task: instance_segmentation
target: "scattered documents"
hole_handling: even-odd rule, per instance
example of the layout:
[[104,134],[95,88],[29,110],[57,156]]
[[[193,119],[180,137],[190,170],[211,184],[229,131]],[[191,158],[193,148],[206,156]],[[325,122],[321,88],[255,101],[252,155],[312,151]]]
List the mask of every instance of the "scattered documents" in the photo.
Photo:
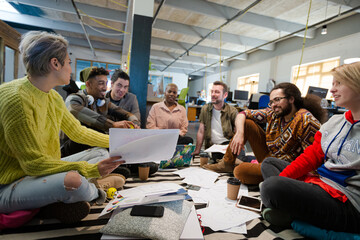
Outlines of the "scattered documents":
[[129,129],[111,128],[109,132],[110,142],[109,144],[110,156],[122,156],[121,160],[125,160],[127,164],[150,162],[160,163],[163,160],[168,160],[172,158],[175,151],[177,142],[179,135],[179,129]]
[[180,200],[185,200],[187,193],[187,191],[177,184],[173,183],[158,183],[154,184],[149,184],[129,189],[116,192],[114,199],[110,201],[100,214],[99,217],[109,213],[116,209],[121,208],[127,208],[135,205],[152,204],[150,203],[166,202]]
[[193,185],[202,187],[207,188],[209,188],[214,185],[214,183],[220,175],[218,173],[211,171],[199,168],[188,168],[180,170],[174,172],[174,174],[178,174],[180,177],[185,178],[181,181],[189,185]]
[[[217,231],[221,230],[226,232],[246,234],[247,233],[246,226],[246,222],[260,217],[259,214],[252,211],[247,210],[238,208],[235,205],[237,200],[231,200],[227,198],[227,181],[224,179],[218,181],[209,188],[202,188],[198,191],[189,191],[189,195],[193,198],[194,203],[207,203],[207,207],[196,211],[200,214],[202,221],[202,225],[210,227],[212,230]],[[241,184],[239,192],[239,195],[248,195],[248,190],[246,184]],[[214,220],[214,213],[216,217]]]

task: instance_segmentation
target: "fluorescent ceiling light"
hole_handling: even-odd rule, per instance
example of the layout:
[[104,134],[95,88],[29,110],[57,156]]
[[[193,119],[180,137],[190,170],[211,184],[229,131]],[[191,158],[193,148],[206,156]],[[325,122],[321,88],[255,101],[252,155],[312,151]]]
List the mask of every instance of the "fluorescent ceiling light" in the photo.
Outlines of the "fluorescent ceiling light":
[[12,5],[5,0],[0,0],[0,10],[9,12],[18,13],[19,13]]

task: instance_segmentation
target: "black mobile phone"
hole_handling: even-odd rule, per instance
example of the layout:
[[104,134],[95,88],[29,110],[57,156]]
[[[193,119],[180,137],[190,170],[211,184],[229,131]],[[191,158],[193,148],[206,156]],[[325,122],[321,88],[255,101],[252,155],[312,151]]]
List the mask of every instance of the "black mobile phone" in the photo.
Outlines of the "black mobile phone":
[[131,216],[135,216],[154,217],[162,217],[164,213],[164,207],[162,206],[157,206],[139,205],[134,205],[130,213]]

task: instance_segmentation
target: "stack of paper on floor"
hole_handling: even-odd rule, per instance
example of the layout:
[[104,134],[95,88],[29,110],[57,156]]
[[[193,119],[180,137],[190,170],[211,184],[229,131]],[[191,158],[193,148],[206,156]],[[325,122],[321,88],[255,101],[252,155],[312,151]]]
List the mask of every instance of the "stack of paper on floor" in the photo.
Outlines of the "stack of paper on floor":
[[131,207],[135,205],[141,205],[162,202],[166,202],[186,199],[187,195],[187,191],[177,184],[173,183],[158,183],[154,184],[149,184],[117,192],[113,200],[110,201],[100,214],[99,217],[109,213],[118,208],[126,208]]

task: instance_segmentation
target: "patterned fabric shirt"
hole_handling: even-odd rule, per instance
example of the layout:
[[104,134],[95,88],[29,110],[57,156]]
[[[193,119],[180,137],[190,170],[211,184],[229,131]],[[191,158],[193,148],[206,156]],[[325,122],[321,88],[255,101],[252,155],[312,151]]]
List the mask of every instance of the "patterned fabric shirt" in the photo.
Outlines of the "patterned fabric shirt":
[[[230,141],[233,136],[234,136],[235,126],[235,119],[238,113],[238,110],[234,107],[231,106],[226,103],[225,103],[221,111],[221,123],[224,136],[226,138]],[[205,141],[205,148],[208,148],[213,145],[212,141],[211,140],[211,124],[213,105],[214,104],[211,103],[207,104],[202,107],[199,119],[200,123],[203,123],[205,128],[205,133],[204,137]]]
[[27,176],[43,176],[73,170],[77,171],[86,178],[94,178],[100,176],[98,169],[97,164],[90,164],[84,161],[74,162],[61,161],[60,150],[59,133],[60,129],[74,141],[92,146],[109,147],[109,136],[87,128],[81,125],[79,121],[68,111],[61,96],[55,90],[51,90],[47,93],[42,91],[37,88],[29,81],[27,77],[0,85],[0,184],[9,184],[22,177]]
[[267,109],[255,110],[245,110],[246,118],[251,119],[256,122],[261,123],[267,123],[266,132],[266,143],[270,152],[271,156],[290,162],[296,159],[304,150],[307,147],[313,143],[315,134],[320,128],[320,123],[307,109],[301,109],[296,112],[293,117],[288,123],[284,123],[282,117],[277,117],[272,109],[266,108]]

